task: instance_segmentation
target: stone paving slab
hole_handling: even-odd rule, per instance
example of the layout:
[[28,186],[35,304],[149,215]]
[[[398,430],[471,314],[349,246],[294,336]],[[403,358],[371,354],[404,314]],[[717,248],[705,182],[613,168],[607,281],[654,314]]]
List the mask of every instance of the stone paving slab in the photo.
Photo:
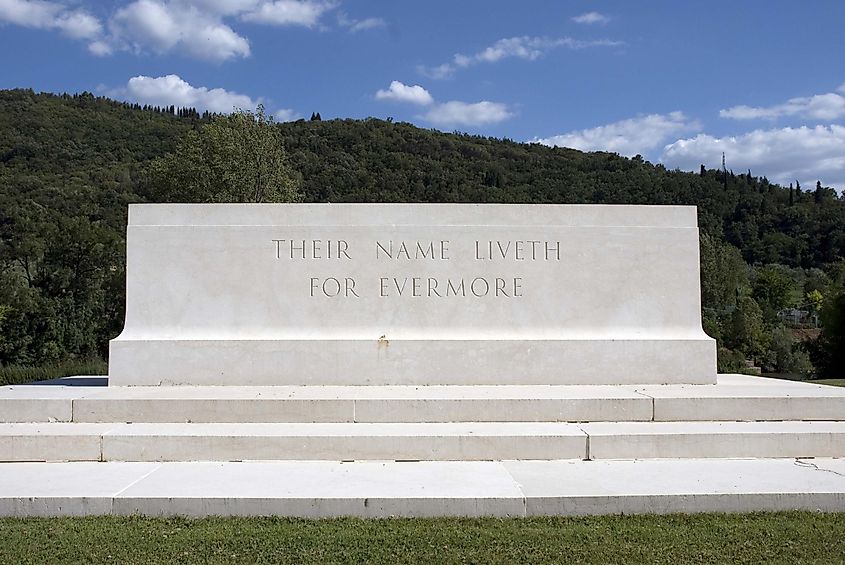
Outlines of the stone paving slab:
[[839,466],[843,460],[809,459],[665,459],[661,460],[568,462],[564,461],[537,462],[523,461],[502,463],[520,485],[526,498],[526,515],[566,515],[775,511],[784,510],[845,511],[845,474],[837,474],[817,467],[829,465]]
[[349,463],[311,461],[223,463],[7,463],[0,466],[0,516],[100,515],[105,514],[162,516],[265,515],[312,517],[345,516],[505,516],[696,512],[739,512],[777,510],[845,511],[845,462],[841,459],[712,459],[704,460],[440,462],[399,463],[378,461]]

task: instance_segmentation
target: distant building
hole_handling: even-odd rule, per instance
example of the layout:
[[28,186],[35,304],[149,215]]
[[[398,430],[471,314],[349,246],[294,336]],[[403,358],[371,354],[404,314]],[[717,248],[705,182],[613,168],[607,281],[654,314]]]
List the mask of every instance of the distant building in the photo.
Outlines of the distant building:
[[778,312],[777,315],[779,320],[780,320],[785,324],[792,327],[819,327],[819,315],[808,310],[796,308],[788,308]]

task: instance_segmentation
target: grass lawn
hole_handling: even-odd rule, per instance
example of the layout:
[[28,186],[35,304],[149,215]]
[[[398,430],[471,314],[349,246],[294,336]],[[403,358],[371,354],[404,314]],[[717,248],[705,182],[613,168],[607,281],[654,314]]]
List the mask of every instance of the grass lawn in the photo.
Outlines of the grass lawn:
[[839,387],[845,386],[845,379],[821,379],[817,380],[810,381],[814,384],[821,384],[835,386],[841,386]]
[[31,563],[406,563],[662,563],[842,563],[845,559],[845,514],[788,512],[727,515],[618,516],[573,518],[485,519],[391,519],[381,520],[335,519],[318,521],[266,518],[154,519],[108,517],[44,519],[0,519],[0,562],[21,565]]
[[0,386],[30,383],[35,381],[48,380],[70,376],[81,375],[106,375],[109,367],[105,361],[98,359],[91,360],[74,360],[32,367],[28,366],[13,366],[0,367]]

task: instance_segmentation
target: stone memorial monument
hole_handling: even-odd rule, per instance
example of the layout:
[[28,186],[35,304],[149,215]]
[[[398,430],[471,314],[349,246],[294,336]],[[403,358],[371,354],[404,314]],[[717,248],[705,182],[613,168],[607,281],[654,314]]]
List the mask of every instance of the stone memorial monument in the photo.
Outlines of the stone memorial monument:
[[109,376],[112,385],[457,384],[532,384],[715,383],[715,342],[701,331],[697,223],[694,207],[459,204],[349,204],[211,205],[147,204],[130,206],[127,240],[127,306],[124,332],[111,342]]
[[699,243],[695,208],[671,206],[455,205],[440,204],[222,205],[141,204],[128,210],[126,328],[110,344],[108,386],[91,386],[92,378],[0,388],[0,516],[115,515],[456,516],[509,516],[791,510],[845,511],[845,389],[742,375],[716,375],[715,342],[703,333],[700,320]]

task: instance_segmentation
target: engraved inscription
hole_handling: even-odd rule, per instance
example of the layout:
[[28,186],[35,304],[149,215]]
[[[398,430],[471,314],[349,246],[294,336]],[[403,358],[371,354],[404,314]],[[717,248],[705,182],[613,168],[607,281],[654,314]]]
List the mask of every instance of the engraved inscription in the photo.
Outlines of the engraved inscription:
[[[330,298],[357,299],[364,293],[381,298],[479,298],[512,299],[524,296],[524,278],[520,275],[482,275],[469,273],[461,276],[392,275],[387,273],[372,280],[359,280],[353,275],[342,273],[324,277],[307,276],[308,296],[315,298]],[[317,239],[287,238],[271,240],[276,260],[284,261],[335,260],[345,261],[376,261],[386,266],[412,262],[423,266],[432,262],[450,261],[454,258],[452,240],[406,240],[380,239],[373,241],[370,254],[359,248],[353,248],[346,239]],[[537,239],[511,240],[473,240],[472,255],[462,258],[478,262],[494,262],[505,267],[509,262],[516,266],[526,262],[561,262],[561,242]]]
[[448,240],[422,242],[418,241],[410,242],[389,240],[386,242],[376,241],[376,259],[386,258],[391,259],[403,259],[408,260],[431,259],[448,260],[449,244]]
[[348,253],[349,245],[347,241],[343,240],[311,240],[299,239],[295,240],[277,239],[270,240],[275,243],[276,255],[277,259],[287,258],[292,259],[351,259]]

